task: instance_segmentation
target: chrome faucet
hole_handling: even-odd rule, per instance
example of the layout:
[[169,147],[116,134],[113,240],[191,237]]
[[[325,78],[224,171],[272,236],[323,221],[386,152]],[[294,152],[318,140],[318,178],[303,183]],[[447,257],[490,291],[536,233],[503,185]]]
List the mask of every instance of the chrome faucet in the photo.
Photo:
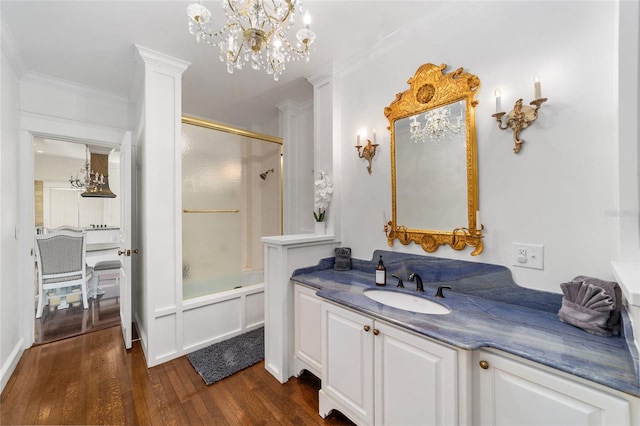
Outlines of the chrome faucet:
[[412,283],[415,279],[417,285],[417,289],[415,289],[419,292],[424,292],[423,282],[421,278],[418,274],[414,273],[411,273],[409,276],[408,280]]

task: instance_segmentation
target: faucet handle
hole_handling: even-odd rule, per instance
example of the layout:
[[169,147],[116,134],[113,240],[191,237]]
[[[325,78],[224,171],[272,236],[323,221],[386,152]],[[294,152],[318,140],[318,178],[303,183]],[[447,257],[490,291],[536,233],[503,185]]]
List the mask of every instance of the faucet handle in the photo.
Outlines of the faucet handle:
[[452,287],[444,285],[443,286],[439,286],[436,292],[435,297],[438,298],[444,298],[443,291],[443,289],[451,289]]
[[395,274],[392,274],[392,278],[393,277],[398,279],[397,287],[402,288],[404,288],[403,281],[401,277]]

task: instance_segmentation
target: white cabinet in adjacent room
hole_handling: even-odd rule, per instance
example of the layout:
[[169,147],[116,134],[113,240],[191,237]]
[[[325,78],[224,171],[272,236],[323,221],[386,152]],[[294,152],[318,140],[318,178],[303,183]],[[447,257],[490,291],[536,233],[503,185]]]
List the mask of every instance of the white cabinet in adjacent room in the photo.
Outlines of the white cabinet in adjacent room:
[[498,426],[525,425],[564,426],[631,425],[630,403],[625,397],[605,391],[595,386],[590,386],[567,377],[559,372],[555,373],[546,368],[539,368],[524,360],[520,361],[486,350],[481,350],[474,354],[477,362],[474,378],[478,383],[474,393],[474,415],[476,424]]
[[293,370],[295,375],[299,375],[304,368],[320,378],[322,373],[321,360],[322,354],[321,347],[321,309],[322,299],[315,295],[317,290],[298,284],[294,284],[294,351]]
[[333,409],[337,409],[357,424],[378,425],[458,425],[459,384],[458,379],[458,351],[445,345],[400,329],[384,322],[329,303],[323,303],[322,308],[323,369],[320,396],[320,415],[324,417]]

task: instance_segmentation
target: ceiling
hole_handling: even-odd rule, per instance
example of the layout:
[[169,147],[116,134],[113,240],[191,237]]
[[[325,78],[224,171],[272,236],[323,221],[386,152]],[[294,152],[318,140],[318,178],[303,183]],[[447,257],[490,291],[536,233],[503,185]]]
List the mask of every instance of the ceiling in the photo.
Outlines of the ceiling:
[[[35,155],[52,159],[55,157],[68,158],[79,160],[79,163],[87,157],[86,145],[74,142],[49,139],[38,137],[34,137],[33,143]],[[118,163],[120,160],[119,149],[105,149],[104,147],[88,146],[89,152],[109,155],[109,162]]]
[[[405,25],[408,17],[426,22],[436,17],[456,2],[420,1],[381,1],[303,0],[303,10],[308,9],[313,19],[311,28],[318,35],[309,63],[300,62],[290,63],[278,82],[263,71],[255,71],[248,67],[229,75],[225,65],[219,61],[218,49],[204,43],[198,43],[188,30],[186,8],[191,1],[59,1],[0,0],[0,10],[18,51],[23,73],[32,72],[44,74],[125,97],[129,96],[136,59],[135,44],[190,62],[190,67],[183,73],[183,113],[248,128],[265,123],[277,116],[277,104],[284,100],[301,102],[312,98],[312,88],[305,78],[315,74],[330,61],[348,62],[350,58],[375,47],[377,41],[392,36]],[[219,1],[203,2],[215,16],[223,14]]]

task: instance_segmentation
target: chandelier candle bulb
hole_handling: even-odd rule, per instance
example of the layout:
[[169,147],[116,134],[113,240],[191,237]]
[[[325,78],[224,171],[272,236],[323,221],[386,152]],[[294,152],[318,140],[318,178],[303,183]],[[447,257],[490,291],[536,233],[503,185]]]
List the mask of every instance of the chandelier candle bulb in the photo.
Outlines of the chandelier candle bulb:
[[537,74],[534,78],[534,83],[535,95],[534,99],[540,99],[542,98],[541,93],[541,84],[540,79],[538,75]]
[[228,72],[233,73],[235,69],[241,70],[249,62],[252,69],[258,70],[263,69],[277,82],[284,71],[287,63],[303,59],[308,62],[312,45],[317,37],[310,27],[311,18],[308,12],[303,17],[304,27],[295,32],[296,44],[290,41],[287,34],[295,22],[295,15],[302,12],[302,0],[224,0],[221,5],[226,19],[226,25],[214,32],[211,12],[199,2],[191,4],[187,7],[188,24],[189,32],[195,36],[197,42],[202,40],[211,45],[219,48],[221,61],[226,62]]

